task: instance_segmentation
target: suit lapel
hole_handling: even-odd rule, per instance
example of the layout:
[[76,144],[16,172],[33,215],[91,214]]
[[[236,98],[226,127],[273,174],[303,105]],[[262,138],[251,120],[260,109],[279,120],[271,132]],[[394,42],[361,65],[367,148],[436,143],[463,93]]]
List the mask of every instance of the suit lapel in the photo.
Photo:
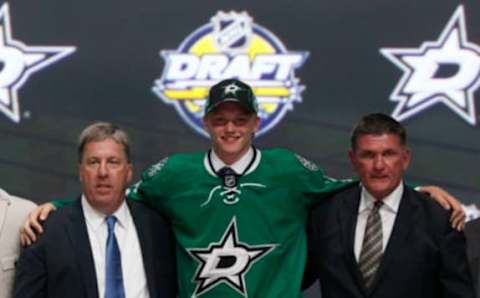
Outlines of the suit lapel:
[[84,285],[85,295],[87,297],[98,297],[98,286],[97,284],[95,267],[93,259],[92,250],[90,243],[86,223],[80,201],[79,199],[72,207],[70,210],[69,219],[69,223],[66,227],[69,238],[72,244],[73,252],[76,257],[77,264],[80,271],[80,278]]
[[155,284],[159,282],[155,280],[155,273],[154,262],[148,260],[154,260],[155,256],[154,255],[155,252],[152,249],[153,245],[152,242],[152,238],[146,235],[152,235],[153,231],[151,231],[152,225],[148,220],[144,213],[140,210],[135,202],[131,202],[130,200],[126,200],[130,210],[136,229],[139,240],[140,248],[141,250],[144,268],[147,281],[147,286],[149,291],[150,297],[156,297],[156,288]]
[[374,290],[377,285],[381,282],[381,280],[391,261],[395,256],[400,254],[410,232],[414,225],[416,214],[416,205],[412,198],[412,191],[405,185],[404,190],[392,231],[379,268],[376,274],[375,280],[371,289]]
[[352,193],[347,194],[341,198],[343,201],[343,208],[337,210],[341,228],[342,228],[342,239],[346,249],[346,264],[359,288],[365,291],[362,275],[358,267],[358,264],[355,257],[354,250],[355,233],[360,197],[360,186],[352,189]]

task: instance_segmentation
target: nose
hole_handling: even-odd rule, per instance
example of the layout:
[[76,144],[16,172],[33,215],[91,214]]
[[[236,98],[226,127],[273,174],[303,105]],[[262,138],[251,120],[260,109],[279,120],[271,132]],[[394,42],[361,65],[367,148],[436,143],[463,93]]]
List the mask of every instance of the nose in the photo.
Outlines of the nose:
[[227,132],[233,132],[235,128],[235,124],[231,121],[228,121],[225,128]]
[[385,162],[382,156],[377,156],[376,158],[375,156],[374,163],[374,168],[377,170],[382,170],[384,168],[385,164]]
[[108,174],[108,169],[107,164],[106,162],[102,162],[99,164],[98,171],[98,175],[101,177],[106,177]]

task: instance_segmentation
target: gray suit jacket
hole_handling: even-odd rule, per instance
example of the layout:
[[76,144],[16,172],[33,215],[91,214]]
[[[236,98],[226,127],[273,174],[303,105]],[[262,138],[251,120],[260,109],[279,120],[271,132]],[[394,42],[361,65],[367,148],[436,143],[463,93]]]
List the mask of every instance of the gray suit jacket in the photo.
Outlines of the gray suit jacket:
[[476,290],[476,297],[480,298],[480,218],[467,223],[465,229],[465,234],[467,241],[467,254],[472,275],[475,284]]
[[0,298],[8,298],[12,297],[13,284],[15,273],[15,263],[19,256],[20,250],[20,242],[19,231],[25,220],[29,212],[37,206],[34,203],[30,201],[9,195],[8,193],[1,189],[0,190]]

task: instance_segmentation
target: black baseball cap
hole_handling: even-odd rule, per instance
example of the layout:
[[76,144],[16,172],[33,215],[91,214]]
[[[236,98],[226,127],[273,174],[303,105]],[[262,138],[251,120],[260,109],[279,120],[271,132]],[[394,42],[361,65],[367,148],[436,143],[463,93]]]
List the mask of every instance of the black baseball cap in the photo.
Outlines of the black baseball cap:
[[237,102],[249,111],[249,112],[257,114],[258,110],[258,105],[257,100],[250,86],[237,79],[226,79],[214,85],[210,88],[209,95],[205,108],[205,115],[212,111],[221,104],[225,102]]

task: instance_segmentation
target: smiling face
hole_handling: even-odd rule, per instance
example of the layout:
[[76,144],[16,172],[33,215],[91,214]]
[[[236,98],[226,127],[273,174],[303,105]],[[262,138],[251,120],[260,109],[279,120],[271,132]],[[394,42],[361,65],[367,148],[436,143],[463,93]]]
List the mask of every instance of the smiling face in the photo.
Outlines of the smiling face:
[[107,139],[99,141],[92,141],[85,144],[79,166],[79,176],[82,184],[82,188],[87,200],[92,207],[105,214],[111,214],[119,207],[125,198],[125,190],[130,183],[132,178],[132,166],[128,161],[123,145],[108,137]]
[[359,136],[356,141],[355,149],[350,149],[349,155],[353,168],[358,175],[363,185],[368,191],[372,195],[377,199],[382,199],[391,193],[400,183],[404,172],[408,167],[411,157],[411,152],[406,146],[402,145],[398,135],[385,133],[380,135],[374,134],[367,134]]
[[230,165],[240,159],[248,150],[252,144],[252,140],[254,133],[258,130],[260,123],[259,117],[255,114],[249,112],[239,104],[234,102],[225,102],[206,115],[203,120],[206,131],[208,132],[212,141],[212,145],[215,152],[225,163]]

